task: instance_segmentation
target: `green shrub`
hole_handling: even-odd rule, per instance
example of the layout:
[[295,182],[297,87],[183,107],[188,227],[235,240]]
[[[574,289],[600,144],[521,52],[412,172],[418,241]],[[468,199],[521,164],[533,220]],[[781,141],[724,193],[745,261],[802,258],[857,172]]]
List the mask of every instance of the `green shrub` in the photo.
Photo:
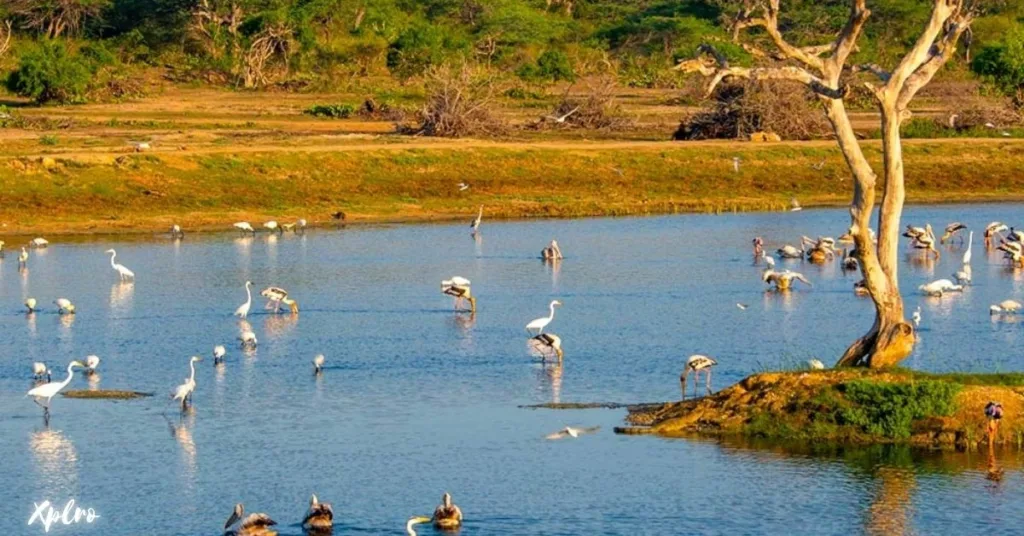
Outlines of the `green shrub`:
[[1024,85],[1024,27],[1018,26],[1006,33],[1000,42],[990,44],[985,46],[973,60],[971,66],[972,70],[988,78],[1005,91],[1012,93]]
[[312,115],[316,117],[337,118],[342,119],[350,117],[355,111],[355,106],[346,103],[344,104],[326,104],[328,105],[318,104],[314,105],[304,110],[304,114]]
[[63,42],[53,41],[43,41],[21,56],[18,67],[8,78],[6,83],[8,90],[18,95],[30,98],[38,103],[55,102],[66,103],[81,102],[87,89],[92,73],[83,58],[72,53]]
[[894,439],[907,439],[910,435],[912,422],[925,417],[950,415],[955,411],[954,399],[962,386],[955,383],[939,381],[925,381],[897,383],[879,382],[868,380],[853,380],[842,385],[841,388],[850,406],[839,408],[840,423],[856,426],[871,434]]
[[517,76],[525,80],[557,82],[561,80],[572,81],[576,78],[570,59],[564,52],[557,50],[548,50],[541,55],[535,63],[529,63],[522,66],[516,71]]
[[60,142],[57,136],[52,134],[48,134],[40,137],[40,144],[48,146],[55,146]]

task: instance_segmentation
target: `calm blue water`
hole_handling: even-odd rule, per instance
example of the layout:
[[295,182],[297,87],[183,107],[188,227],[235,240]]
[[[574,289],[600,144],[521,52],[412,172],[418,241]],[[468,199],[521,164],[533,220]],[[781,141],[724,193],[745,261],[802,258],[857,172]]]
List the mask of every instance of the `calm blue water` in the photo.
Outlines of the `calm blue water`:
[[[797,366],[813,356],[830,363],[873,322],[871,303],[851,294],[856,275],[794,262],[815,284],[783,296],[767,294],[750,257],[750,238],[763,235],[771,250],[804,234],[838,236],[849,224],[846,210],[809,210],[797,213],[485,223],[478,242],[459,224],[353,228],[280,237],[190,234],[185,240],[60,242],[32,256],[27,272],[19,273],[15,254],[0,262],[0,529],[9,534],[43,534],[40,525],[26,526],[34,502],[74,500],[102,515],[93,525],[55,526],[50,534],[217,535],[236,501],[279,520],[282,534],[296,534],[311,492],[335,506],[339,533],[399,534],[410,514],[430,514],[444,491],[450,491],[467,516],[463,534],[706,534],[909,532],[1009,533],[1017,529],[1023,497],[1016,453],[999,458],[1009,473],[998,486],[985,480],[986,456],[864,450],[812,452],[715,442],[615,436],[610,429],[623,421],[623,411],[556,411],[517,409],[517,405],[555,401],[659,401],[679,398],[678,376],[687,355],[700,352],[719,358],[713,381],[718,389],[756,371]],[[1023,207],[1016,205],[909,207],[904,221],[940,227],[959,219],[978,231],[973,260],[975,285],[963,294],[934,299],[911,294],[917,285],[955,272],[962,252],[945,250],[939,263],[923,263],[909,251],[900,276],[910,309],[923,307],[921,342],[908,364],[925,370],[1021,370],[1021,324],[991,321],[987,306],[1021,294],[1022,276],[980,247],[980,229],[992,219],[1013,222]],[[60,380],[69,361],[91,354],[102,357],[98,381],[76,375],[70,388],[130,389],[158,393],[154,398],[121,402],[55,398],[50,428],[43,427],[40,409],[27,398],[33,361],[46,361]],[[239,324],[230,314],[244,299],[244,280],[287,288],[301,305],[299,316],[266,314],[258,300],[248,321],[262,343],[253,354],[236,347]],[[565,366],[543,368],[530,353],[523,327],[556,298],[564,302],[549,329],[564,339]],[[454,314],[438,283],[454,274],[470,278],[480,305],[476,318]],[[188,375],[188,358],[195,353],[208,357],[198,365],[194,412],[182,418],[166,395]],[[600,434],[551,443],[542,437],[566,425],[603,425]],[[567,257],[556,271],[535,258],[550,238],[557,238]],[[121,286],[103,251],[111,247],[139,279]],[[51,302],[58,297],[72,298],[80,312],[73,318],[57,316]],[[215,368],[210,353],[215,344],[229,345],[226,366]],[[317,352],[327,355],[327,371],[314,378],[310,361]],[[47,308],[30,318],[20,303],[31,295]]]

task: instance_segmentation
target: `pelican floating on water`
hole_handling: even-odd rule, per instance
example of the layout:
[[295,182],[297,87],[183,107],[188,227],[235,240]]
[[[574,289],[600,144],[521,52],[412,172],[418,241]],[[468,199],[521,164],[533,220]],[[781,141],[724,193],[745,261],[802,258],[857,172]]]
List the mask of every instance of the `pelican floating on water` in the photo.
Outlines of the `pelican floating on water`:
[[712,392],[711,387],[711,368],[717,365],[717,361],[707,356],[698,354],[690,356],[687,361],[683,372],[680,376],[680,381],[683,398],[685,400],[686,392],[686,385],[688,377],[691,373],[694,374],[694,397],[697,397],[697,386],[699,382],[700,371],[704,371],[706,376],[706,391],[709,396]]
[[234,316],[241,318],[246,318],[251,307],[252,297],[250,288],[252,285],[252,281],[246,281],[244,286],[247,296],[247,300],[243,304],[238,307],[234,313]]
[[542,249],[541,256],[542,260],[563,260],[563,255],[558,245],[557,241],[553,239],[548,246]]
[[216,345],[213,350],[213,361],[215,365],[219,364],[224,362],[224,358],[226,354],[226,348],[222,345]]
[[967,226],[960,222],[953,222],[946,226],[944,233],[940,239],[940,243],[944,244],[953,237],[958,237],[962,243],[962,236],[959,235],[960,231],[966,230]]
[[260,295],[268,299],[266,309],[271,309],[271,305],[273,305],[272,309],[275,313],[279,312],[282,303],[289,306],[291,313],[295,314],[299,312],[297,301],[288,297],[288,292],[282,288],[270,286],[260,292]]
[[990,314],[994,315],[999,314],[1015,314],[1019,312],[1022,306],[1021,303],[1011,299],[1003,301],[996,305],[992,305],[990,308]]
[[313,494],[310,501],[310,505],[306,515],[302,522],[302,527],[307,530],[312,531],[330,531],[333,527],[333,509],[329,503],[320,503],[316,495]]
[[244,233],[251,233],[255,236],[255,230],[250,223],[242,221],[244,222],[238,222],[233,224],[233,227]]
[[786,291],[790,289],[794,280],[801,281],[809,286],[813,286],[811,282],[804,276],[800,273],[787,270],[780,272],[775,271],[771,268],[766,268],[762,274],[762,280],[769,285],[774,285],[775,290],[782,291]]
[[940,279],[929,283],[920,285],[918,288],[921,292],[929,296],[940,297],[946,292],[963,291],[963,285],[957,285],[948,279]]
[[538,335],[542,333],[544,328],[553,320],[555,312],[555,306],[562,306],[561,302],[557,300],[554,300],[549,304],[550,316],[534,319],[525,326],[527,331],[537,330],[536,333]]
[[446,492],[443,496],[441,504],[435,509],[432,519],[433,524],[435,528],[443,530],[452,530],[460,527],[463,519],[463,515],[459,507],[452,503],[452,499],[450,494]]
[[470,305],[470,311],[475,313],[476,307],[476,299],[472,296],[470,280],[459,276],[454,276],[449,280],[443,280],[441,283],[441,289],[443,294],[455,297],[454,304],[455,309],[458,310],[463,300],[467,300]]
[[557,440],[569,437],[573,438],[577,438],[581,435],[595,433],[600,430],[600,426],[596,426],[592,427],[580,428],[567,427],[546,436],[545,439],[552,440]]
[[51,383],[51,371],[47,368],[45,364],[40,362],[33,362],[33,379],[40,381],[45,377],[46,383]]
[[[33,401],[44,409],[44,420],[48,422],[50,413],[50,404],[53,397],[70,383],[73,377],[73,371],[74,367],[83,367],[84,365],[78,361],[71,361],[67,368],[67,378],[62,382],[50,382],[34,388],[28,391],[26,395],[33,397]],[[43,399],[46,400],[45,404],[39,402]]]
[[272,536],[278,534],[270,528],[268,528],[278,524],[266,514],[262,513],[251,513],[247,516],[243,518],[245,512],[243,504],[239,503],[234,507],[234,511],[225,524],[224,529],[228,529],[239,522],[238,528],[224,534],[232,534],[236,536]]
[[563,359],[564,354],[562,348],[562,342],[560,337],[552,333],[541,333],[531,338],[531,342],[543,352],[554,353],[560,361]]
[[105,252],[111,254],[110,262],[113,269],[118,272],[121,281],[130,280],[128,279],[134,280],[136,274],[121,264],[115,262],[116,252],[114,249],[109,249]]
[[76,308],[74,304],[69,300],[65,298],[59,298],[53,302],[58,308],[58,314],[75,314]]
[[195,363],[203,359],[198,356],[192,356],[189,361],[190,365],[190,377],[186,379],[184,383],[178,386],[175,390],[172,396],[172,400],[180,400],[182,412],[186,409],[187,405],[190,401],[196,385],[195,378]]
[[322,354],[318,354],[313,358],[312,362],[314,366],[314,373],[317,375],[321,373],[325,362],[325,356]]

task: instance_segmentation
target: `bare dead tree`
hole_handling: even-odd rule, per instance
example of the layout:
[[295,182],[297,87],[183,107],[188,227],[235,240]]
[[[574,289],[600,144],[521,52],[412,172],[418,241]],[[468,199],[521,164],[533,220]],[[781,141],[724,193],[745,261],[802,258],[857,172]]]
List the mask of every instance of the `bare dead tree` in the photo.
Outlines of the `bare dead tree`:
[[45,37],[56,38],[66,34],[76,34],[88,18],[98,16],[108,4],[108,0],[4,0],[9,13],[21,21],[21,28],[41,32]]
[[221,57],[224,52],[221,41],[220,36],[226,34],[233,52],[237,55],[240,49],[240,40],[239,29],[244,20],[244,12],[237,4],[233,2],[225,6],[211,5],[209,0],[200,0],[192,10],[188,29],[193,38],[200,42],[207,53],[216,58]]
[[272,25],[265,28],[255,35],[243,59],[243,83],[245,88],[253,88],[265,85],[269,82],[267,75],[268,62],[276,56],[281,57],[287,70],[289,54],[292,48],[293,30],[289,25]]
[[432,68],[426,73],[425,82],[427,100],[420,114],[421,127],[415,132],[430,136],[451,137],[458,137],[470,135],[494,135],[506,132],[506,123],[493,115],[490,108],[493,104],[495,92],[495,84],[492,76],[464,64],[458,68],[447,65]]
[[12,31],[12,21],[7,20],[2,23],[5,28],[2,40],[0,39],[0,59],[5,55],[10,46],[11,41],[13,32]]
[[[905,320],[903,303],[897,280],[900,222],[905,198],[903,158],[899,128],[910,116],[909,103],[955,53],[957,42],[973,21],[975,12],[971,0],[934,0],[929,20],[915,43],[891,71],[872,64],[847,66],[870,14],[866,0],[849,0],[850,12],[846,24],[831,43],[818,46],[795,46],[786,40],[779,27],[780,0],[747,0],[733,23],[733,39],[739,41],[744,29],[762,28],[776,50],[769,53],[747,44],[768,65],[749,68],[729,65],[727,59],[710,45],[703,45],[697,58],[680,63],[677,68],[683,71],[700,73],[709,78],[708,95],[722,80],[730,77],[761,80],[781,79],[797,81],[809,87],[820,100],[854,180],[850,233],[855,238],[856,250],[867,288],[877,311],[873,327],[845,351],[837,365],[881,367],[895,365],[911,353],[915,340],[912,326]],[[877,102],[881,118],[883,155],[882,176],[884,183],[878,219],[878,244],[872,242],[869,230],[878,177],[868,162],[856,137],[844,103],[849,88],[840,84],[845,72],[870,73],[877,81],[863,83]]]

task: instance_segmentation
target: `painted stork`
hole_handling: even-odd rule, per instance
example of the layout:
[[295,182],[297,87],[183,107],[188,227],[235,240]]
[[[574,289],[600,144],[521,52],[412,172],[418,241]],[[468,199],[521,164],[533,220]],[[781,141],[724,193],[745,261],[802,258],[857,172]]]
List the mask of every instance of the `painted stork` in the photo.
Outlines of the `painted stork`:
[[476,298],[472,296],[470,280],[459,276],[454,276],[449,280],[443,280],[441,283],[441,289],[443,294],[454,297],[454,308],[458,311],[463,300],[467,300],[470,305],[470,312],[476,313]]
[[949,240],[955,237],[959,238],[960,242],[963,243],[962,237],[959,233],[962,231],[967,229],[966,225],[960,222],[954,222],[947,225],[941,238],[939,243],[944,244]]
[[295,314],[299,312],[297,300],[289,298],[287,291],[279,287],[275,287],[271,286],[266,288],[260,292],[260,295],[268,299],[268,302],[264,308],[271,309],[276,313],[280,311],[280,307],[282,303],[289,306],[291,313]]
[[717,365],[717,361],[707,356],[697,354],[690,356],[687,361],[683,372],[680,376],[680,381],[683,398],[685,401],[687,380],[691,372],[694,376],[694,397],[697,397],[697,387],[699,383],[700,372],[703,371],[706,376],[706,392],[709,396],[712,392],[711,387],[711,368]]
[[554,353],[560,362],[563,358],[564,354],[562,348],[562,341],[560,337],[552,333],[541,333],[531,338],[531,342],[537,349],[543,353]]
[[1009,228],[1004,224],[997,221],[993,221],[986,226],[983,236],[984,236],[984,241],[986,248],[992,247],[995,242],[993,239],[998,236],[1002,241],[1002,233],[1007,232]]

